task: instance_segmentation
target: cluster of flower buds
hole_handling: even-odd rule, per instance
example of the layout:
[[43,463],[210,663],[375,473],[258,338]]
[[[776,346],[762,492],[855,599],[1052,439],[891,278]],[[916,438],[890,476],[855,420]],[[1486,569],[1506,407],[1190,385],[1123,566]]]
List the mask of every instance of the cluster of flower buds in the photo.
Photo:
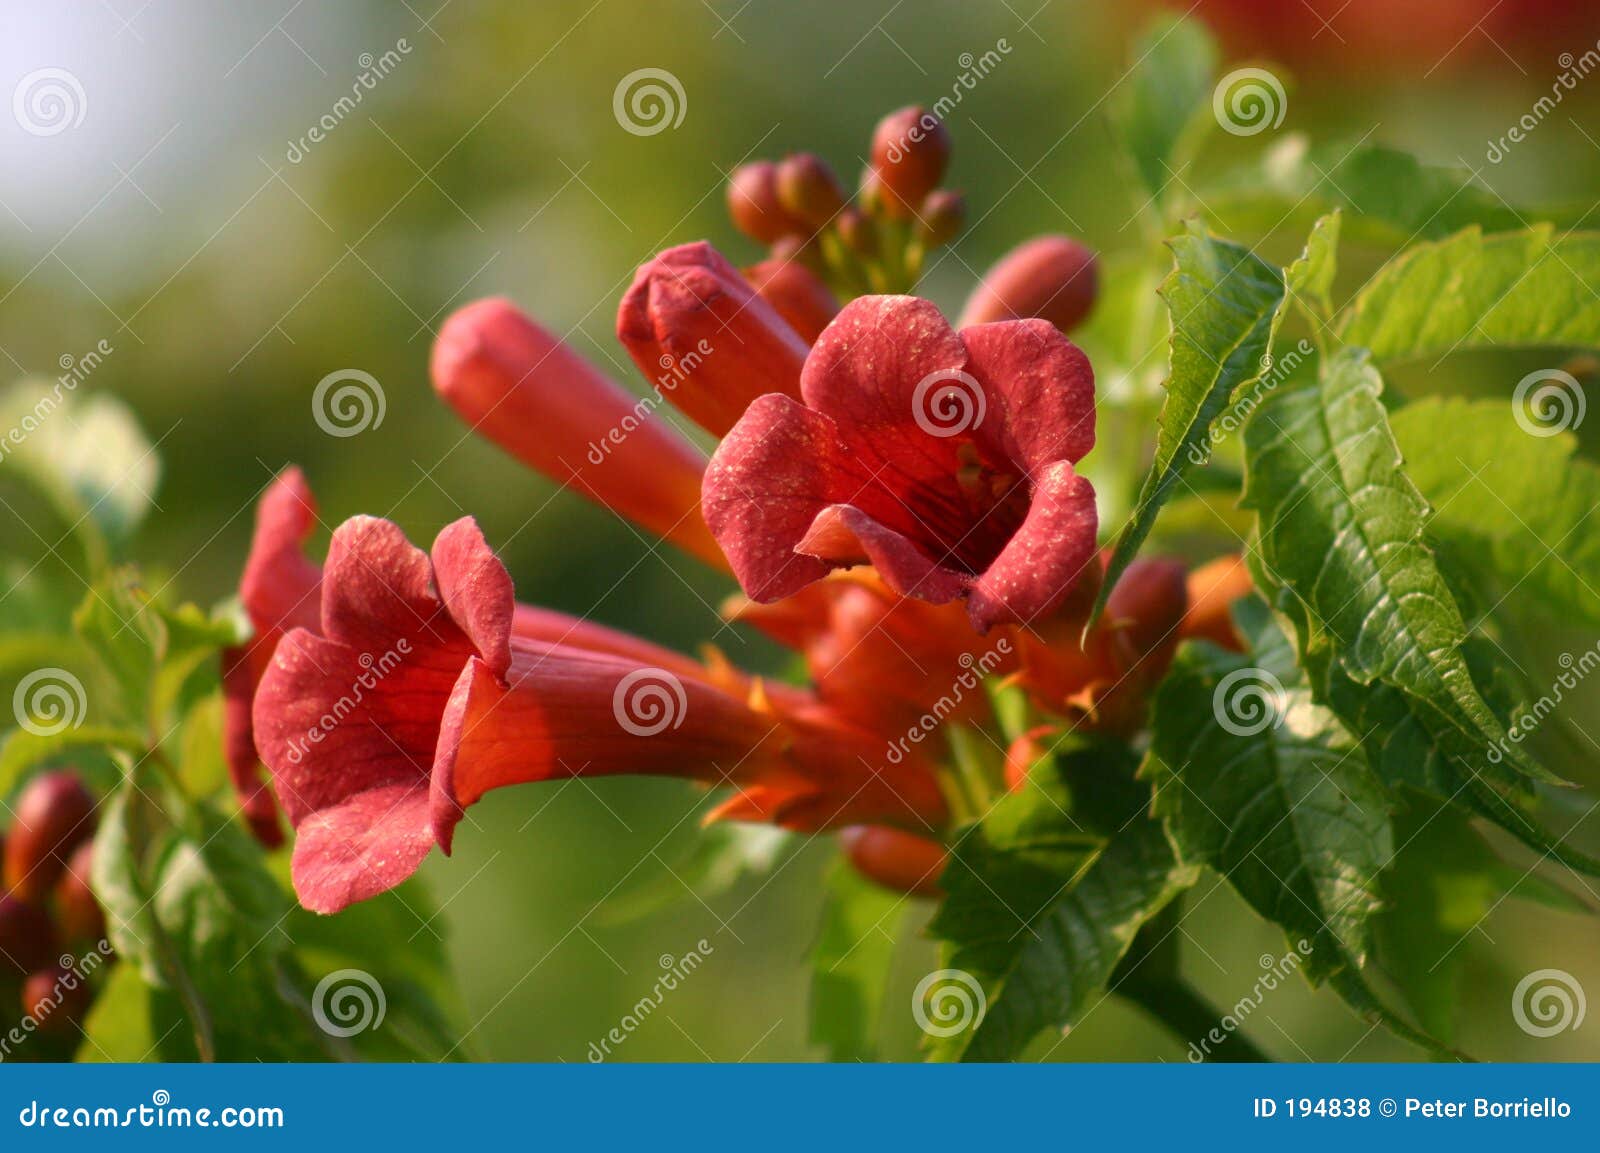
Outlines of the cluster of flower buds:
[[827,162],[813,153],[794,153],[777,162],[762,160],[744,164],[732,173],[727,190],[728,211],[739,232],[770,248],[774,259],[801,264],[823,277],[840,296],[907,292],[918,281],[927,253],[953,241],[965,223],[966,208],[963,194],[940,187],[950,161],[951,145],[947,128],[932,112],[913,105],[886,116],[873,132],[871,161],[852,200]]
[[0,839],[4,889],[0,893],[0,987],[10,1007],[0,1009],[0,1040],[6,1041],[7,1056],[28,1056],[28,1047],[11,1043],[13,1034],[43,1037],[35,1056],[77,1040],[77,1027],[92,1000],[89,975],[110,953],[105,941],[105,917],[89,883],[96,815],[94,798],[74,770],[66,769],[41,773],[23,788],[12,806],[13,820]]

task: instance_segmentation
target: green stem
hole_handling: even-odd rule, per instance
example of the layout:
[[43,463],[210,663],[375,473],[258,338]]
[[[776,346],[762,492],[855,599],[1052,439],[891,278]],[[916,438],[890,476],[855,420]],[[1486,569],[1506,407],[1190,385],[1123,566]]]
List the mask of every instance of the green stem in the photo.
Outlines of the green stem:
[[[1223,1013],[1179,977],[1146,980],[1130,977],[1114,990],[1121,996],[1142,1008],[1163,1025],[1179,1040],[1204,1053],[1207,1061],[1228,1063],[1241,1062],[1268,1062],[1272,1059],[1237,1028],[1228,1032],[1222,1025]],[[1212,1039],[1216,1035],[1222,1036],[1220,1041]]]

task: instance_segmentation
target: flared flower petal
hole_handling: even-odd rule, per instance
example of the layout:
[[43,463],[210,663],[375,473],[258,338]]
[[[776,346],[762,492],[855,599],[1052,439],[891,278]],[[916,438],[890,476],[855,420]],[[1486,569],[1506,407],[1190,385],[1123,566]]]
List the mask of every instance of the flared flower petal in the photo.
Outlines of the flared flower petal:
[[273,480],[258,502],[254,535],[240,584],[240,600],[255,632],[249,643],[223,651],[222,664],[224,756],[241,809],[256,838],[270,848],[283,842],[277,808],[255,749],[251,720],[253,693],[279,639],[287,629],[317,624],[322,572],[302,551],[316,524],[316,502],[300,469],[290,467]]
[[787,596],[835,568],[871,561],[893,590],[939,604],[967,594],[972,622],[979,629],[1047,616],[1063,604],[1081,575],[1092,569],[1097,523],[1092,487],[1071,468],[1094,444],[1093,376],[1085,356],[1044,321],[1015,321],[952,331],[932,304],[911,297],[864,297],[846,306],[818,340],[801,374],[802,403],[771,395],[754,402],[714,455],[703,486],[704,516],[748,595],[762,603]]

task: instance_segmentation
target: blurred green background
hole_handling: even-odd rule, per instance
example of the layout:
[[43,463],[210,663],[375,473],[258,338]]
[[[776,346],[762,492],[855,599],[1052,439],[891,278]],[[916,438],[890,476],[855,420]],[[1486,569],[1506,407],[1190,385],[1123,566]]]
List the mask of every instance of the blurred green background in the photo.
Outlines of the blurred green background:
[[[470,512],[509,564],[521,596],[687,648],[712,640],[740,664],[776,668],[778,653],[721,624],[713,610],[730,585],[472,439],[430,392],[426,370],[431,336],[450,309],[483,294],[507,294],[635,389],[643,385],[611,336],[616,304],[636,265],[663,246],[708,236],[742,264],[760,255],[724,218],[723,173],[743,159],[814,149],[849,178],[863,165],[872,123],[886,110],[949,93],[968,54],[1011,48],[949,117],[956,148],[951,184],[968,192],[973,226],[934,266],[923,291],[953,311],[984,266],[1038,231],[1069,231],[1106,253],[1138,244],[1137,202],[1103,117],[1143,4],[728,0],[336,3],[87,0],[46,6],[8,5],[0,58],[6,88],[37,67],[66,67],[83,83],[86,115],[71,131],[40,138],[0,119],[0,372],[47,376],[103,339],[114,348],[85,387],[128,399],[159,448],[165,471],[134,559],[175,576],[185,595],[206,604],[230,592],[248,543],[253,496],[288,461],[307,470],[328,527],[357,511],[390,516],[419,541]],[[811,844],[776,871],[706,902],[690,896],[648,919],[614,924],[602,902],[645,886],[671,885],[695,839],[699,795],[673,782],[626,780],[496,792],[475,809],[452,858],[425,866],[456,960],[474,1057],[578,1061],[656,981],[659,957],[712,943],[711,959],[615,1052],[618,1059],[805,1059],[805,963],[831,845]],[[1273,33],[1298,70],[1283,131],[1377,139],[1470,169],[1508,199],[1577,200],[1597,187],[1600,78],[1579,89],[1502,165],[1487,164],[1484,151],[1553,81],[1559,51],[1592,48],[1596,29],[1565,44],[1473,29],[1469,21],[1393,58],[1314,24]],[[1528,970],[1557,962],[1600,990],[1600,924],[1509,902],[1467,941],[1465,1048],[1498,1058],[1559,1059],[1600,1056],[1597,1024],[1544,1041],[1522,1035],[1508,1013],[1512,985]],[[1221,1005],[1237,1000],[1283,943],[1210,878],[1183,933],[1190,974]],[[1332,998],[1295,987],[1274,994],[1247,1027],[1283,1059],[1409,1059],[1413,1052],[1350,1017]],[[1069,1038],[1039,1042],[1052,1059],[1184,1059],[1184,1049],[1131,1009],[1107,1000]],[[349,440],[326,436],[312,419],[311,391],[326,374],[351,367],[374,375],[388,401],[383,424]],[[625,132],[612,114],[613,89],[627,72],[666,68],[685,90],[683,123],[648,138]],[[887,1054],[915,1056],[909,989],[935,962],[909,911],[887,1011]],[[397,64],[321,142],[293,148],[367,67],[404,40]],[[25,565],[66,546],[9,494],[0,536]],[[1248,30],[1250,3],[1221,6]],[[1213,160],[1246,147],[1224,138]]]

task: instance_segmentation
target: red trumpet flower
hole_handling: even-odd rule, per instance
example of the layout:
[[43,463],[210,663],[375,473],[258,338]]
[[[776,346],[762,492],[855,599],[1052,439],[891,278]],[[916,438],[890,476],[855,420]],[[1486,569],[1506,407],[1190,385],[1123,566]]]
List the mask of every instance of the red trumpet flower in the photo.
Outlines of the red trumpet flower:
[[1049,324],[1031,319],[952,330],[930,302],[910,297],[860,297],[842,310],[806,359],[800,385],[803,404],[788,396],[764,396],[752,404],[714,454],[702,491],[703,514],[748,595],[765,604],[791,595],[834,569],[870,561],[893,590],[938,604],[965,595],[972,623],[982,632],[1001,622],[1030,622],[1059,608],[1094,557],[1097,517],[1092,487],[1072,467],[1094,444],[1093,374],[1085,356]]
[[726,691],[678,657],[680,673],[638,659],[519,635],[511,580],[469,518],[446,527],[428,555],[410,545],[392,522],[356,517],[335,531],[323,580],[321,633],[297,628],[280,642],[256,695],[255,738],[297,835],[293,863],[294,885],[305,907],[328,913],[396,886],[413,872],[436,843],[447,852],[465,808],[493,787],[572,776],[640,772],[738,784],[742,792],[718,813],[809,830],[863,820],[923,827],[944,817],[944,804],[931,770],[920,764],[872,765],[883,745],[811,706],[753,691],[748,701]]

